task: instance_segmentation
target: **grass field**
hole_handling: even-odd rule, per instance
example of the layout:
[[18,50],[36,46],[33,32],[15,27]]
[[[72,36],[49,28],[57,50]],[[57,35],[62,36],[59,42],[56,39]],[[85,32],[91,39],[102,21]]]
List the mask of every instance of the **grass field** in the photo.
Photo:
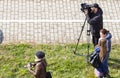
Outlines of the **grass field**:
[[[41,50],[45,52],[46,54],[46,59],[48,64],[47,69],[47,71],[50,71],[53,77],[54,78],[96,78],[94,77],[94,73],[93,70],[95,69],[86,62],[86,58],[83,56],[74,55],[72,51],[74,49],[75,45],[75,44],[57,45],[49,45],[51,44],[44,45],[46,44],[42,45],[24,44],[9,44],[3,45],[4,44],[0,45],[0,78],[33,78],[33,77],[24,66],[25,65],[30,62],[34,62],[34,55],[36,51]],[[112,77],[113,78],[120,78],[120,45],[114,45],[113,44],[112,49],[110,56],[109,64],[110,74]],[[80,45],[79,45],[77,53],[80,53],[87,54],[87,46],[86,44],[82,44]],[[93,51],[93,47],[90,47],[90,52],[92,52]]]

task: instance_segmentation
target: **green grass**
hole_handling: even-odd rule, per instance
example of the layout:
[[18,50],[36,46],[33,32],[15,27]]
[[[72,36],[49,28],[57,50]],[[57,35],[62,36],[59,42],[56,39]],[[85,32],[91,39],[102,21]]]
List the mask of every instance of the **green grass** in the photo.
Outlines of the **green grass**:
[[[53,78],[95,78],[94,75],[94,68],[91,66],[86,62],[86,58],[83,56],[74,55],[73,52],[72,52],[75,47],[75,44],[57,45],[49,45],[51,44],[45,45],[46,44],[42,45],[24,44],[7,44],[5,45],[1,44],[0,47],[0,78],[33,78],[33,77],[24,66],[25,65],[30,62],[34,62],[34,55],[36,51],[41,50],[45,52],[46,54],[46,59],[48,64],[47,69],[48,72],[49,70],[52,74]],[[120,76],[120,45],[114,45],[113,44],[112,49],[110,56],[109,64],[110,74],[112,77],[113,78],[119,78]],[[87,54],[87,45],[85,44],[80,44],[78,48],[77,53],[80,53]],[[93,47],[90,47],[90,52],[94,51],[93,50]]]

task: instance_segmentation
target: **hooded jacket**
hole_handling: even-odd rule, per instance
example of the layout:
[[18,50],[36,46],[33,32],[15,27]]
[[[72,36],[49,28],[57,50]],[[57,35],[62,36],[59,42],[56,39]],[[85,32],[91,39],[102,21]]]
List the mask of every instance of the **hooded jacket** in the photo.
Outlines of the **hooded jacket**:
[[108,33],[106,37],[107,43],[106,42],[107,48],[107,49],[108,54],[111,50],[111,42],[112,34],[110,33]]

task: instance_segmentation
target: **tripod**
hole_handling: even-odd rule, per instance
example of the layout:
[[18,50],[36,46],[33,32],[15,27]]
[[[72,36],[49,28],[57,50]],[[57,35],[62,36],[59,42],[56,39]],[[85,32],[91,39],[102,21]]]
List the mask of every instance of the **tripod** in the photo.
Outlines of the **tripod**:
[[89,62],[89,58],[90,54],[89,56],[90,43],[90,29],[87,24],[87,38],[88,36],[87,41],[87,51],[86,60],[88,64]]
[[90,42],[90,37],[89,39],[90,35],[90,30],[88,26],[87,27],[87,38],[88,36],[87,41],[87,55],[85,55],[77,53],[76,52],[78,48],[78,46],[82,33],[84,29],[87,18],[88,17],[86,17],[84,22],[80,33],[79,36],[75,49],[73,51],[74,54],[80,56],[86,56],[87,63],[89,59],[89,54]]

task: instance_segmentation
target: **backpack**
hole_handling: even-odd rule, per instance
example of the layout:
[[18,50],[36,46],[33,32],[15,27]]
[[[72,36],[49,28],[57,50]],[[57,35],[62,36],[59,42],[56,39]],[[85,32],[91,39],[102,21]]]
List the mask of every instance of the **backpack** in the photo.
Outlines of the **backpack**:
[[90,57],[89,63],[95,68],[98,68],[100,65],[101,60],[100,62],[100,60],[99,53],[95,52],[91,54]]
[[50,72],[46,72],[46,78],[52,78],[52,76]]

